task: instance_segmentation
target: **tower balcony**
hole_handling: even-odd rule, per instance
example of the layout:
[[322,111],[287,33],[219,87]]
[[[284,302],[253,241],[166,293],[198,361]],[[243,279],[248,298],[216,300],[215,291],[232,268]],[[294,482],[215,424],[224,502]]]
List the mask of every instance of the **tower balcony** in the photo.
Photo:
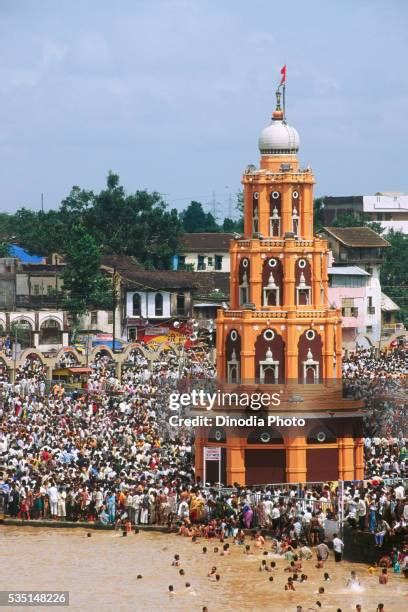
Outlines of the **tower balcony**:
[[219,310],[217,320],[224,319],[267,319],[309,319],[313,320],[320,319],[331,319],[340,317],[340,310],[331,308],[323,309],[310,309],[310,307],[299,307],[295,310],[284,310],[271,307],[270,309],[254,310],[250,309],[234,310]]
[[246,249],[260,251],[267,251],[272,247],[282,248],[286,246],[296,250],[300,248],[312,248],[316,246],[322,246],[326,247],[327,243],[320,239],[314,239],[304,240],[301,238],[297,238],[284,239],[263,238],[245,239],[240,239],[235,242],[238,249]]
[[304,183],[313,184],[315,181],[313,174],[310,168],[300,169],[297,171],[285,171],[287,170],[273,171],[262,168],[257,170],[245,173],[242,179],[242,184],[250,184],[254,182],[258,184],[285,183],[291,184],[296,183]]

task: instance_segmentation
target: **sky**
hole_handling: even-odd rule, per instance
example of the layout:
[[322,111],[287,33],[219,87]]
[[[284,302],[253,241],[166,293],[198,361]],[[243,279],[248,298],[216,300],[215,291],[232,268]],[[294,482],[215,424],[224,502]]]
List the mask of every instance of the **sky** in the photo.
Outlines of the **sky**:
[[127,192],[146,189],[162,193],[169,206],[183,209],[193,199],[215,207],[219,217],[228,216],[234,206],[234,195],[240,188],[241,173],[249,163],[259,164],[257,143],[260,130],[269,123],[281,66],[287,64],[286,108],[288,122],[299,131],[301,142],[299,155],[303,165],[311,164],[316,176],[315,195],[358,195],[386,191],[408,191],[408,69],[408,2],[404,0],[293,0],[289,3],[273,0],[50,0],[0,0],[0,210],[12,212],[23,206],[39,210],[43,192],[45,209],[56,208],[74,185],[97,191],[104,187],[108,170],[118,173]]

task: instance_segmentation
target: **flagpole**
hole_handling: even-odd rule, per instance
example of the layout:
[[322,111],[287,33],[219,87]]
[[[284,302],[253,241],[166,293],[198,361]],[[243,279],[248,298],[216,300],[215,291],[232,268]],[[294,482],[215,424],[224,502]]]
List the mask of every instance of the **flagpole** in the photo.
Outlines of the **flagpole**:
[[283,90],[283,97],[282,95],[283,103],[283,119],[285,122],[286,118],[286,114],[285,99],[285,93],[286,85],[284,81],[282,92]]
[[203,488],[205,488],[206,484],[206,449],[207,448],[203,447]]
[[219,451],[219,458],[218,467],[219,487],[219,492],[221,489],[221,464],[222,450],[220,446]]

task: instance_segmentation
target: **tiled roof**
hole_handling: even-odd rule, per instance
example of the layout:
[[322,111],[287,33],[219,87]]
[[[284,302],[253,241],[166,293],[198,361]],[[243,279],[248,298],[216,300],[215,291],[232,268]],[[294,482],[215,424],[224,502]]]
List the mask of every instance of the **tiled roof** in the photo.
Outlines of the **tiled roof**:
[[123,255],[103,255],[101,258],[101,265],[112,269],[117,268],[118,270],[133,269],[137,269],[144,270],[143,265],[134,257]]
[[104,256],[102,259],[102,266],[111,269],[115,268],[120,275],[124,286],[129,289],[152,290],[165,290],[192,289],[194,294],[202,296],[207,296],[216,289],[220,289],[224,295],[228,296],[229,290],[229,273],[217,272],[199,272],[163,270],[145,270],[138,261],[133,258],[125,256]]
[[324,227],[323,230],[343,244],[348,247],[364,247],[368,248],[373,247],[388,247],[390,243],[368,227]]
[[180,243],[181,241],[181,252],[197,252],[214,251],[225,252],[229,251],[230,243],[234,236],[232,233],[223,233],[187,233],[181,236]]

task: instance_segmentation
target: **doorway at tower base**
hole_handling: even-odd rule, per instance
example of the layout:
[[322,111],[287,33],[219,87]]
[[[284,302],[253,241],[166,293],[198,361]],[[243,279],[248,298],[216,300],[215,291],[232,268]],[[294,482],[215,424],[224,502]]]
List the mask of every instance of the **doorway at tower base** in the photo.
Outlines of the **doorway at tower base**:
[[307,466],[307,482],[333,481],[339,479],[339,452],[338,448],[312,448],[306,450]]
[[245,477],[246,485],[284,483],[286,479],[286,454],[284,449],[245,449]]

